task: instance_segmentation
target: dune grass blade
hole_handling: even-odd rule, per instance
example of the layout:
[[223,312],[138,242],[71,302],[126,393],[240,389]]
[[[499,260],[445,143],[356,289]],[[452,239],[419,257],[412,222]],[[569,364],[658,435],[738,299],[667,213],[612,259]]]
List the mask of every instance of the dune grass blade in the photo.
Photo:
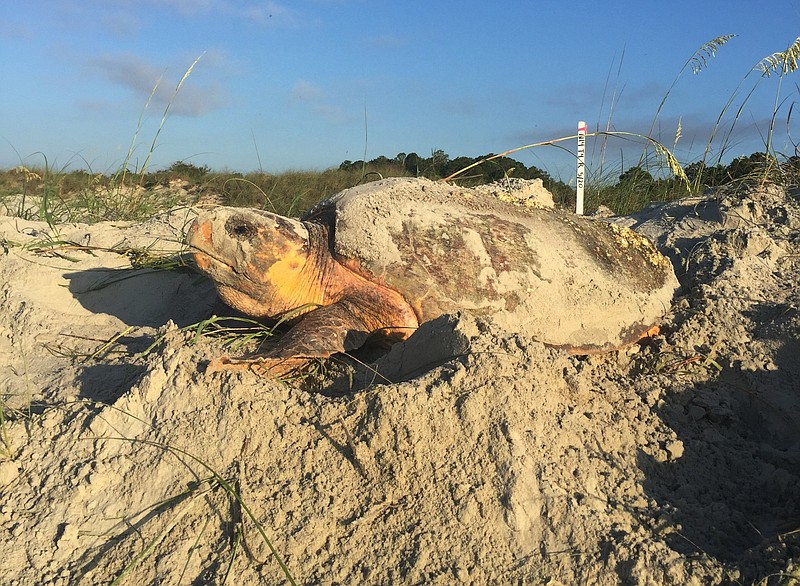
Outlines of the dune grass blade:
[[[122,198],[128,175],[132,172],[130,167],[143,125],[144,117],[155,97],[162,81],[160,77],[154,85],[143,108],[140,112],[136,127],[122,166],[113,176],[111,182],[116,198],[116,202],[102,202],[107,208],[106,212],[113,210],[115,216],[129,217],[142,215],[143,202],[141,197]],[[157,144],[158,139],[165,124],[173,102],[184,83],[202,57],[202,53],[194,61],[182,76],[166,106],[144,162],[140,167],[137,163],[136,171],[139,175],[139,184],[144,183],[145,176]],[[116,205],[108,205],[112,203]]]
[[142,126],[145,113],[149,108],[151,102],[156,93],[162,79],[158,79],[150,93],[144,106],[140,112],[136,127],[129,148],[122,166],[113,179],[118,179],[118,187],[124,186],[127,175],[129,171],[129,165],[133,155]]
[[[703,171],[708,165],[708,158],[711,153],[713,143],[722,125],[722,121],[728,111],[733,104],[735,98],[739,93],[747,77],[746,74],[731,94],[718,115],[709,137],[706,143],[695,180],[692,184],[691,188],[691,192],[695,193],[700,191],[703,175]],[[730,125],[727,130],[723,135],[720,147],[716,157],[716,164],[720,164],[724,155],[727,151],[731,136],[745,106],[748,102],[756,87],[753,87],[742,102],[736,112]]]
[[96,359],[103,355],[115,345],[119,339],[125,336],[134,330],[136,326],[129,326],[124,330],[116,334],[93,353],[85,358],[84,361]]
[[10,459],[13,455],[13,451],[7,427],[7,409],[5,401],[1,395],[0,398],[0,458]]
[[[502,153],[483,158],[470,164],[440,180],[444,182],[450,181],[468,171],[475,168],[484,163],[501,158],[520,151],[543,146],[551,146],[561,142],[577,139],[577,134],[574,135],[530,144],[508,150]],[[594,136],[602,133],[589,133],[585,136]]]
[[[214,315],[207,319],[180,328],[180,332],[190,332],[195,333],[190,343],[195,344],[204,336],[222,338],[223,344],[239,347],[247,343],[274,335],[274,327],[268,327],[254,319],[232,316],[218,316]],[[167,334],[159,337],[149,346],[137,354],[137,357],[142,357],[147,355],[163,341]],[[225,322],[245,324],[241,327],[232,327]]]
[[798,69],[798,62],[800,59],[800,37],[798,37],[786,50],[774,53],[764,58],[756,65],[756,69],[760,71],[763,77],[770,77],[772,73],[777,72],[779,76],[783,76]]
[[[727,34],[715,38],[701,45],[689,59],[683,65],[667,90],[660,103],[653,118],[650,128],[648,132],[648,136],[652,136],[665,104],[670,95],[687,68],[690,68],[694,74],[698,74],[708,66],[708,61],[716,55],[717,50],[723,46],[737,35],[734,34]],[[643,152],[639,164],[642,165],[645,155]]]
[[[267,546],[287,579],[292,586],[297,585],[288,568],[268,537],[263,526],[244,500],[238,493],[233,485],[202,459],[185,450],[166,444],[150,440],[121,437],[96,437],[89,439],[98,440],[110,440],[141,444],[155,447],[178,456],[183,456],[197,463],[211,475],[213,482],[223,488],[228,495],[234,500],[256,527],[263,541]],[[175,523],[170,523],[169,529],[173,528]],[[158,543],[151,543],[151,549]]]
[[181,573],[176,584],[183,584],[183,579],[188,570],[191,559],[198,547],[201,539],[209,525],[212,519],[207,517],[203,525],[189,550],[189,554],[188,555]]
[[[764,58],[757,64],[756,69],[760,71],[763,77],[770,77],[772,73],[777,72],[778,78],[773,109],[767,135],[765,151],[768,157],[772,152],[772,144],[775,124],[780,106],[780,99],[782,84],[784,77],[798,69],[798,60],[800,60],[800,37],[798,37],[787,49],[781,52],[777,52]],[[766,167],[764,178],[766,178],[769,172],[769,166]]]
[[362,161],[361,179],[359,183],[363,182],[363,180],[366,174],[367,156],[369,140],[368,125],[368,118],[366,102],[365,101],[364,108],[364,155]]
[[[626,86],[619,87],[619,82],[621,75],[625,54],[624,47],[617,66],[614,89],[609,101],[609,107],[604,129],[606,132],[611,131],[613,116],[620,97]],[[607,137],[603,137],[600,143],[599,154],[599,165],[597,173],[600,177],[604,174],[605,156],[608,142]],[[604,88],[599,111],[602,115],[608,89],[611,73],[611,68],[610,68],[605,81]],[[594,162],[596,142],[593,142],[591,160]],[[596,129],[599,130],[599,122]]]
[[664,106],[672,91],[687,68],[691,68],[693,73],[697,74],[707,67],[708,61],[716,55],[716,51],[737,35],[732,34],[729,34],[720,36],[705,43],[685,62],[672,82],[662,99],[656,111],[648,133],[651,137]]
[[[598,136],[603,137],[616,137],[624,139],[639,139],[653,146],[655,151],[664,161],[672,173],[687,186],[689,185],[688,177],[674,154],[666,147],[653,138],[632,132],[616,131],[599,131],[586,134],[586,137]],[[530,144],[508,150],[502,153],[490,156],[479,160],[440,180],[449,181],[482,164],[523,150],[545,146],[559,146],[558,143],[577,139],[578,134]]]
[[691,67],[692,73],[697,74],[707,67],[708,60],[716,56],[716,51],[737,35],[733,34],[729,34],[720,36],[705,43],[697,50],[684,67],[687,65]]
[[181,88],[205,53],[203,53],[195,59],[188,69],[187,69],[178,83],[170,99],[167,103],[158,128],[153,138],[149,152],[143,165],[140,171],[141,178],[143,179],[156,146],[158,138],[163,128],[172,105],[178,94]]
[[54,230],[54,220],[52,216],[49,203],[50,201],[52,176],[46,155],[42,153],[45,163],[45,177],[46,179],[44,188],[42,193],[42,197],[40,205],[40,217],[44,219],[49,226]]
[[[264,199],[264,203],[269,204],[273,213],[279,213],[268,194],[257,184],[253,181],[239,177],[234,177],[225,181],[223,188],[227,186],[229,183],[238,182],[245,184],[249,186],[262,195]],[[273,185],[273,189],[277,187],[277,183]]]
[[[218,316],[215,315],[208,319],[186,327],[186,330],[196,332],[192,342],[195,343],[203,336],[210,336],[221,337],[226,340],[230,338],[232,344],[244,337],[249,342],[256,338],[271,335],[272,329],[265,326],[254,319],[238,317]],[[227,322],[246,324],[242,327],[233,327],[229,325],[223,325]]]
[[[128,563],[111,583],[111,586],[115,586],[122,583],[129,574],[134,571],[137,566],[151,554],[155,547],[164,540],[175,527],[192,509],[197,497],[207,491],[201,491],[191,494],[193,501],[181,511],[175,514],[163,530],[159,533],[145,546],[143,550]],[[159,508],[179,500],[188,494],[185,492],[153,505],[153,509]]]
[[238,553],[239,547],[242,541],[242,533],[240,527],[237,526],[234,530],[234,539],[231,548],[231,556],[221,582],[222,585],[226,584],[231,572]]

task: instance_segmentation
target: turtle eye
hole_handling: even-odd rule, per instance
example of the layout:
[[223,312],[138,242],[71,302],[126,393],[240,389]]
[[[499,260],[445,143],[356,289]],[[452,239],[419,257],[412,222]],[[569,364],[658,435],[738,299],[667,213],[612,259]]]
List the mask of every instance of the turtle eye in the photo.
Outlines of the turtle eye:
[[250,222],[240,217],[232,217],[226,221],[225,229],[229,236],[238,240],[250,240],[256,235],[257,231],[256,227]]

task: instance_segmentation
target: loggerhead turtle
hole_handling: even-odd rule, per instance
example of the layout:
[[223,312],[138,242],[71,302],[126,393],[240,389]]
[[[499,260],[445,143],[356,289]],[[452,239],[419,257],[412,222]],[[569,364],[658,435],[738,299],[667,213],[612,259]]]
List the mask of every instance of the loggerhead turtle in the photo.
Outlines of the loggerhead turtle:
[[224,357],[214,360],[208,370],[253,369],[280,375],[312,359],[357,349],[373,334],[392,342],[408,337],[421,323],[443,314],[463,310],[492,317],[500,325],[575,354],[589,354],[621,348],[645,336],[669,306],[678,284],[669,261],[644,238],[628,229],[550,209],[524,208],[466,189],[422,179],[393,178],[371,183],[343,191],[319,204],[299,220],[259,210],[221,207],[199,215],[186,237],[198,267],[211,278],[225,303],[251,316],[279,319],[291,316],[294,324],[275,348],[259,356],[237,359]]

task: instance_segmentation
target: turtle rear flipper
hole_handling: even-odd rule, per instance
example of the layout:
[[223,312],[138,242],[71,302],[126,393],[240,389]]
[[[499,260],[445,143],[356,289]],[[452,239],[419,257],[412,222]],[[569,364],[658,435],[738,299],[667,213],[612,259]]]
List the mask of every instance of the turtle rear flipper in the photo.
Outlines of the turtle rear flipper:
[[376,328],[365,319],[369,314],[364,312],[360,302],[345,297],[336,303],[313,310],[303,316],[301,321],[287,332],[279,342],[278,346],[266,353],[245,358],[235,358],[223,357],[213,360],[206,369],[207,374],[215,372],[231,370],[252,370],[266,376],[275,377],[282,376],[305,365],[312,360],[327,358],[334,354],[347,352],[361,347]]

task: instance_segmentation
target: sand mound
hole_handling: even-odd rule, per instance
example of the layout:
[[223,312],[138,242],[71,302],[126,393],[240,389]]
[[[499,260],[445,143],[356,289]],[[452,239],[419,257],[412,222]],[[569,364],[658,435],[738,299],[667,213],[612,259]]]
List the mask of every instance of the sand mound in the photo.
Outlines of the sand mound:
[[[218,584],[229,570],[228,584],[288,583],[250,516],[262,523],[265,533],[299,584],[698,584],[751,583],[773,573],[797,570],[800,553],[800,292],[800,209],[796,197],[773,188],[677,202],[622,220],[652,238],[673,261],[684,288],[659,336],[648,345],[593,358],[575,358],[466,314],[442,317],[426,324],[369,369],[361,368],[317,388],[296,388],[239,374],[204,376],[204,364],[221,351],[206,340],[193,345],[178,327],[207,316],[216,302],[210,286],[195,275],[146,271],[117,273],[128,258],[104,250],[56,250],[62,256],[42,256],[40,242],[68,240],[106,248],[116,244],[176,249],[189,215],[176,211],[145,224],[48,227],[11,218],[0,218],[0,234],[7,242],[0,264],[0,340],[4,399],[10,410],[3,444],[12,453],[0,461],[0,572],[6,584],[105,584],[125,570],[124,583]],[[165,340],[143,359],[116,353],[97,359],[65,359],[63,351],[90,354],[128,326],[135,326],[120,342],[130,352],[142,350],[160,333]]]
[[484,194],[493,196],[505,201],[530,207],[540,207],[551,208],[555,207],[553,194],[545,188],[542,179],[534,179],[528,180],[510,177],[501,181],[485,185],[476,186],[474,190]]

